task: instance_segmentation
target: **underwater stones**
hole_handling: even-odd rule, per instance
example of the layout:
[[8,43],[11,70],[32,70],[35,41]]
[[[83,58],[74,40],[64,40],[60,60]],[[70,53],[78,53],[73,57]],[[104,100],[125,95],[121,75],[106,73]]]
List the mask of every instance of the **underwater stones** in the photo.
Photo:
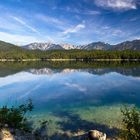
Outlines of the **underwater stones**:
[[91,130],[88,132],[88,136],[89,140],[106,140],[106,134],[97,130]]
[[0,140],[14,140],[14,138],[10,132],[10,131],[6,129],[2,129],[1,131],[0,129]]
[[[0,140],[36,140],[37,138],[34,134],[25,132],[20,130],[13,130],[15,129],[12,130],[14,133],[14,134],[11,132],[11,129],[5,128],[3,129],[1,129],[0,132]],[[39,139],[43,140],[47,140],[42,138],[42,137]]]

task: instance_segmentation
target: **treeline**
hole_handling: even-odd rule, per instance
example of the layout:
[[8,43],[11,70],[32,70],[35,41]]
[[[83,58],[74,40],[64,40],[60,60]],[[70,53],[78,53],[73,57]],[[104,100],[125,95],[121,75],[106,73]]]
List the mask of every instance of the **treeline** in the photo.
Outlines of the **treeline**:
[[98,50],[98,51],[93,50],[87,51],[89,50],[51,50],[47,51],[33,50],[18,49],[14,50],[5,50],[7,51],[0,50],[0,59],[12,59],[16,60],[29,59],[39,59],[43,60],[52,59],[77,59],[75,60],[81,59],[85,60],[98,59],[140,59],[140,51],[132,51],[128,50],[122,51],[102,51]]
[[35,58],[46,59],[78,59],[76,60],[81,59],[87,60],[94,59],[140,59],[140,52],[138,51],[127,51],[129,50],[125,51],[99,51],[91,50],[93,51],[89,50],[91,51],[85,50],[52,50],[50,51],[44,51],[46,52],[38,51],[34,51],[33,55],[34,54],[35,54]]

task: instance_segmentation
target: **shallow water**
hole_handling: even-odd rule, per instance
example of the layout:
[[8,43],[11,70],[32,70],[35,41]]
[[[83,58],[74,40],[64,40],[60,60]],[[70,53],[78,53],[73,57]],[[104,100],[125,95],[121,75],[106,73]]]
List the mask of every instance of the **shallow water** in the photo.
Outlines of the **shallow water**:
[[[92,64],[87,66],[83,68],[83,66],[77,68],[70,66],[63,67],[63,64],[56,68],[52,68],[50,64],[49,66],[43,65],[37,69],[35,66],[24,66],[23,64],[19,64],[14,70],[5,64],[0,65],[0,106],[5,105],[15,105],[26,102],[27,99],[32,99],[35,108],[31,115],[31,119],[35,121],[36,126],[39,120],[49,120],[49,126],[48,133],[51,135],[59,130],[66,131],[75,131],[79,129],[86,131],[90,129],[101,129],[104,131],[111,131],[113,127],[120,128],[121,126],[121,119],[120,108],[123,104],[136,105],[139,109],[140,105],[140,67],[138,64],[125,67],[125,65],[116,66],[110,67],[110,65],[106,65],[106,67],[102,67],[102,66],[94,68]],[[20,65],[23,65],[22,69]]]

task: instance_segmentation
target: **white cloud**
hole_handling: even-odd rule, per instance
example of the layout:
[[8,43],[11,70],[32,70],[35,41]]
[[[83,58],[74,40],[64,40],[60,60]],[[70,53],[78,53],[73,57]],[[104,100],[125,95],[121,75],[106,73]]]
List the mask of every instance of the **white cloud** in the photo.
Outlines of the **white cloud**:
[[112,35],[115,36],[119,36],[125,33],[123,31],[119,29],[114,29],[116,30],[112,30]]
[[101,13],[101,12],[97,10],[93,10],[85,9],[84,10],[80,8],[76,7],[70,7],[68,6],[62,9],[65,10],[68,12],[79,14],[88,15],[100,15]]
[[130,35],[132,36],[129,36],[127,40],[140,40],[140,35],[136,36],[134,35]]
[[134,16],[128,20],[131,22],[132,22],[136,21],[140,19],[140,17],[138,16],[134,17],[136,16]]
[[17,34],[8,33],[4,32],[0,32],[0,40],[7,41],[5,42],[9,42],[19,45],[29,43],[40,41],[40,42],[43,40],[40,40],[36,37],[32,36],[28,36]]
[[[26,21],[21,20],[22,18],[19,19],[17,16],[13,16],[9,14],[4,14],[6,15],[0,16],[0,27],[2,30],[0,32],[0,40],[2,40],[8,42],[13,43],[17,45],[23,45],[34,42],[44,42],[49,41],[54,42],[54,39],[53,41],[52,36],[46,34],[42,34],[42,32],[40,32],[36,29],[25,22]],[[7,18],[4,18],[5,17]]]
[[21,23],[20,25],[15,21],[13,21],[13,18],[11,21],[11,16],[7,14],[3,15],[0,15],[0,28],[6,30],[11,31],[15,30],[13,31],[23,32],[26,30],[22,28]]
[[98,6],[106,8],[111,8],[117,10],[124,10],[137,9],[137,5],[135,0],[95,0],[95,4]]
[[102,13],[99,11],[92,10],[89,10],[82,12],[83,14],[92,15],[100,15]]
[[36,17],[40,20],[42,20],[49,23],[59,24],[63,24],[64,23],[60,20],[56,18],[45,15],[41,14],[37,14]]
[[39,19],[39,23],[40,21],[46,23],[44,24],[48,24],[62,31],[64,30],[69,26],[68,21],[69,20],[65,19],[61,18],[62,19],[54,17],[42,14],[36,14],[36,16],[35,16],[38,21]]
[[67,29],[62,33],[64,34],[75,33],[80,31],[80,30],[85,28],[85,25],[83,24],[79,24],[75,26],[75,27]]
[[32,31],[36,33],[39,33],[36,29],[29,25],[24,21],[18,18],[19,17],[12,16],[11,17],[19,23]]

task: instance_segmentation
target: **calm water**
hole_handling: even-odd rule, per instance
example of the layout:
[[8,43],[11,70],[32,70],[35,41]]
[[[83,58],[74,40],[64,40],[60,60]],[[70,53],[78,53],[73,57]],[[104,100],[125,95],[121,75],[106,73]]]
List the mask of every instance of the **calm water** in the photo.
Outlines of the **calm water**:
[[46,65],[39,66],[39,67],[21,64],[11,66],[10,64],[0,64],[0,106],[5,105],[16,105],[20,103],[25,102],[29,99],[32,99],[35,108],[31,115],[31,119],[35,120],[35,125],[37,126],[39,120],[49,120],[49,134],[51,135],[59,130],[67,131],[68,130],[75,131],[78,129],[86,130],[90,129],[94,129],[95,126],[106,131],[110,130],[114,127],[120,128],[122,126],[118,123],[121,122],[120,107],[124,104],[135,104],[139,109],[140,105],[140,64],[132,65],[127,64],[127,66],[123,65],[106,65],[102,67],[102,65],[94,67],[92,64],[85,67],[81,64],[77,68],[71,66],[62,64],[56,68]]

